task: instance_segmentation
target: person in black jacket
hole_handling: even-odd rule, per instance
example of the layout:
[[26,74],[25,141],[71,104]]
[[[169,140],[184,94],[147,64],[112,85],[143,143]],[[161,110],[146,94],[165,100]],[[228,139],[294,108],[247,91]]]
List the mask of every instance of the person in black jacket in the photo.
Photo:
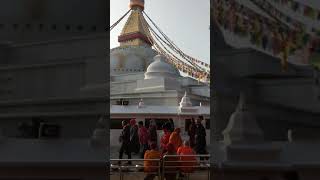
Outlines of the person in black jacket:
[[[123,120],[122,123],[123,129],[120,135],[119,140],[121,144],[120,150],[119,153],[119,159],[122,159],[123,155],[123,153],[126,153],[128,155],[128,159],[131,159],[130,142],[130,126],[129,126],[127,121]],[[128,165],[131,165],[131,161],[128,161]],[[118,163],[119,164],[121,164],[120,160]]]
[[[206,131],[204,127],[201,123],[201,122],[203,119],[202,115],[201,117],[200,115],[196,122],[195,135],[195,145],[194,149],[197,154],[207,154],[206,147]],[[202,160],[205,158],[201,157],[200,156],[200,160]]]
[[140,147],[140,145],[138,133],[138,127],[136,123],[136,120],[135,119],[131,119],[130,122],[130,152],[135,153],[139,153]]
[[170,118],[169,120],[170,126],[170,131],[173,132],[175,128],[174,121],[173,123],[173,119]]
[[188,132],[190,144],[190,145],[193,149],[195,145],[195,138],[196,128],[196,124],[194,118],[193,119],[192,117],[191,122],[188,128]]

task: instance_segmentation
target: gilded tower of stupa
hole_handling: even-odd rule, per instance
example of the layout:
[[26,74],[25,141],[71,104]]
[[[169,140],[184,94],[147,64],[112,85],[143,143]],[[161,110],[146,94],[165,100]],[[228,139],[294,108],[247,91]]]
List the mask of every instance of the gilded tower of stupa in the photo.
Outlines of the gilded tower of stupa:
[[149,41],[148,36],[150,35],[148,29],[146,29],[143,25],[143,21],[145,21],[144,16],[143,18],[142,12],[144,9],[144,0],[131,0],[129,6],[132,10],[130,15],[124,27],[123,28],[121,33],[119,37],[118,38],[119,43],[120,41],[120,46],[138,46],[145,45],[150,46],[151,42]]
[[152,44],[149,39],[150,35],[149,29],[145,25],[146,21],[143,16],[144,4],[144,0],[131,0],[129,4],[130,14],[118,38],[119,46],[110,50],[110,70],[111,76],[114,76],[122,74],[134,73],[141,72],[145,72],[147,68],[152,61],[154,56],[157,55],[156,51],[152,48]]

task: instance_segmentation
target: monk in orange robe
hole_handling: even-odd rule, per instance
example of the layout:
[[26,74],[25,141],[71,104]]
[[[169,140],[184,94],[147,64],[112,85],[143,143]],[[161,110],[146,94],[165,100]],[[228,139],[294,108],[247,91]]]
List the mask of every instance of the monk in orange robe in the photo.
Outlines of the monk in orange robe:
[[[190,142],[186,140],[183,145],[184,146],[179,147],[177,151],[177,154],[180,155],[181,169],[180,167],[181,172],[187,173],[191,173],[194,172],[195,168],[195,167],[197,164],[196,157],[194,156],[188,156],[189,155],[194,155],[196,154],[192,148],[190,146]],[[184,155],[188,155],[186,156],[182,156]],[[193,161],[195,162],[190,162]]]
[[[145,180],[150,180],[154,179],[155,176],[157,172],[160,167],[160,166],[159,162],[155,161],[144,161],[144,171],[146,174]],[[144,159],[160,159],[161,155],[161,154],[158,150],[157,152],[157,147],[156,143],[152,142],[150,145],[151,150],[148,150],[145,152]]]
[[171,143],[174,145],[176,152],[177,150],[182,144],[182,140],[180,134],[180,130],[181,132],[180,128],[177,128],[173,131],[175,132],[172,132],[169,139],[169,143]]

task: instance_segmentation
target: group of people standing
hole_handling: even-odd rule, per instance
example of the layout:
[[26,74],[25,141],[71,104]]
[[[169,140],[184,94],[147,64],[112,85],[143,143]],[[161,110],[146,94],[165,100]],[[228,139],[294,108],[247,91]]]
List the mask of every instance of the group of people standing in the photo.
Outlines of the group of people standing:
[[[137,126],[135,119],[130,120],[130,125],[126,121],[122,121],[123,129],[120,136],[121,147],[119,153],[119,159],[122,159],[123,153],[127,154],[129,159],[131,159],[131,152],[136,153],[141,152],[140,157],[144,159],[162,159],[167,155],[186,155],[207,154],[206,147],[206,131],[202,123],[203,117],[199,116],[196,121],[192,119],[188,129],[189,140],[182,141],[180,128],[174,128],[174,124],[171,119],[162,126],[163,134],[160,139],[160,147],[158,147],[158,141],[157,126],[154,120],[151,120],[148,128],[144,126],[142,121],[139,121]],[[165,160],[168,161],[165,165],[165,178],[169,180],[175,179],[178,171],[190,173],[193,172],[196,161],[196,156],[167,156]],[[154,179],[155,175],[154,172],[157,172],[159,168],[158,162],[154,161],[144,161],[144,170],[147,174],[146,179]],[[130,160],[127,165],[131,165]],[[203,161],[203,158],[199,159]],[[180,168],[176,166],[182,166]]]
[[[142,149],[141,156],[142,159],[146,150],[149,149],[150,142],[157,142],[157,129],[156,125],[154,121],[151,121],[148,129],[144,126],[142,121],[138,122],[138,126],[135,119],[131,119],[129,124],[126,120],[122,121],[122,130],[119,139],[120,144],[121,144],[119,152],[119,159],[122,159],[124,153],[127,154],[129,160],[131,157],[132,153],[136,153],[136,154],[140,152],[140,149]],[[126,164],[131,165],[130,161]],[[121,163],[119,160],[119,164]]]

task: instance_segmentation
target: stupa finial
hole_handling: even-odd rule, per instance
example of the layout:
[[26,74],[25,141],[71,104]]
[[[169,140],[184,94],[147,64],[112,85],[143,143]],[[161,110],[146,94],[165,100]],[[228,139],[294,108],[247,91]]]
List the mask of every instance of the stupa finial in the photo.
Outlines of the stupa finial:
[[131,9],[135,7],[138,7],[142,9],[143,11],[144,9],[144,0],[130,0],[129,6],[130,8]]

